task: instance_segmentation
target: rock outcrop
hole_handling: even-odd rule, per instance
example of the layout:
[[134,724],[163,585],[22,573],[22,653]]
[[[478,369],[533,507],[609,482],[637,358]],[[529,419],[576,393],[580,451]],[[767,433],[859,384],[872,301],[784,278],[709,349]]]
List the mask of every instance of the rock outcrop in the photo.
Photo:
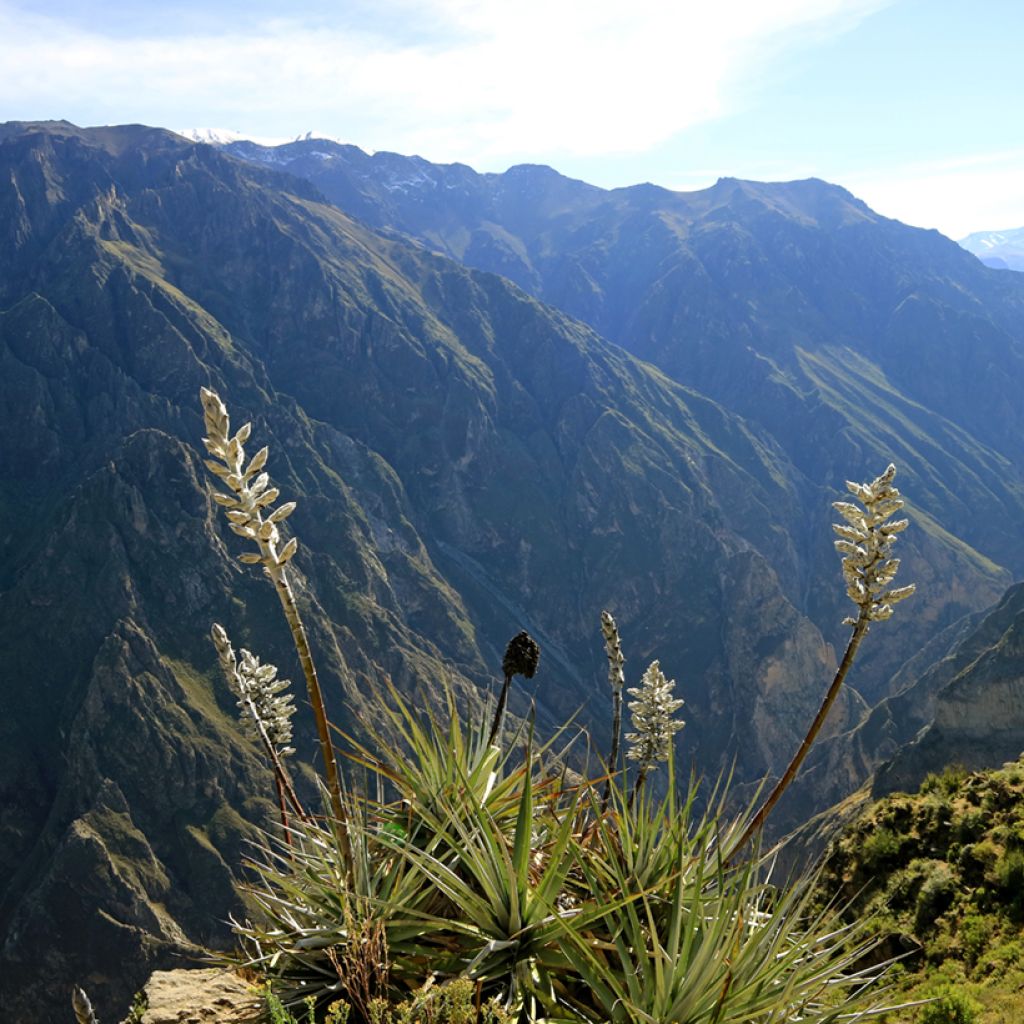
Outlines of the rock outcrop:
[[992,768],[1018,759],[1024,749],[1024,583],[1011,588],[1001,601],[937,667],[948,679],[934,697],[934,714],[918,735],[878,768],[871,792],[876,797],[897,791],[914,792],[928,774],[955,764],[972,770]]
[[121,1024],[255,1024],[260,1018],[260,1001],[251,984],[237,975],[218,969],[177,969],[154,972],[140,992],[138,1005],[145,1008],[141,1012],[126,1020]]

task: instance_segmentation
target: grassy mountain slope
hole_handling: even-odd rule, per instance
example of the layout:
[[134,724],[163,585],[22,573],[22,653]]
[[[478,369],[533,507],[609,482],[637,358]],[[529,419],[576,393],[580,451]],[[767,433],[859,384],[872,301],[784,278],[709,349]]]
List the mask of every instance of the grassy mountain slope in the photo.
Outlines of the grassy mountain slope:
[[1001,769],[971,773],[960,767],[929,775],[916,794],[895,793],[868,807],[831,846],[820,883],[822,893],[851,901],[847,913],[852,916],[875,915],[874,927],[890,937],[883,953],[902,957],[900,989],[907,998],[943,997],[940,1002],[924,1009],[903,1011],[892,1016],[893,1024],[928,1021],[932,1024],[1013,1024],[1024,1014],[1024,944],[1021,940],[1024,910],[1024,763],[1014,760]]
[[[900,465],[902,486],[925,535],[908,536],[907,567],[933,594],[911,641],[876,641],[863,664],[865,692],[873,702],[889,693],[888,682],[907,656],[963,614],[997,598],[1011,578],[1024,571],[1021,507],[1024,491],[1020,390],[1024,382],[1024,279],[993,273],[950,240],[879,216],[843,189],[816,180],[770,184],[723,179],[710,189],[684,195],[649,185],[606,191],[561,176],[549,168],[522,165],[502,174],[477,174],[468,168],[309,140],[270,149],[236,142],[230,152],[302,176],[334,202],[380,229],[399,232],[471,266],[500,273],[763,429],[811,486],[804,489],[807,532],[815,530],[821,483],[839,486],[845,477],[866,478],[891,456]],[[796,601],[822,625],[842,619],[837,592],[816,573],[787,581]],[[988,576],[983,592],[959,586],[961,557],[972,562],[971,581]],[[970,546],[949,560],[954,537]],[[820,557],[827,548],[827,527],[817,533]]]

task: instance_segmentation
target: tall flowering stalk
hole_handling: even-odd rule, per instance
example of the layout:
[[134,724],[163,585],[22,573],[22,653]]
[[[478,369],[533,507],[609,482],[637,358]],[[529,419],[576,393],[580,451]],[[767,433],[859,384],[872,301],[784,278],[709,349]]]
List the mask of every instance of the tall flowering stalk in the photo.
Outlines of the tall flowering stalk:
[[833,681],[804,739],[783,775],[754,817],[733,849],[734,854],[761,828],[765,819],[796,775],[836,699],[862,640],[873,623],[891,618],[895,604],[911,596],[917,587],[913,584],[892,588],[900,561],[891,555],[898,535],[909,525],[906,519],[889,521],[905,504],[893,482],[897,468],[891,463],[882,474],[869,483],[847,482],[846,486],[857,502],[836,501],[832,505],[845,522],[832,525],[839,539],[834,542],[836,549],[842,556],[842,570],[847,594],[858,611],[842,621],[853,628],[845,652]]
[[316,723],[324,765],[324,773],[334,817],[343,830],[346,821],[336,760],[322,693],[304,625],[301,619],[287,572],[288,563],[296,553],[298,543],[295,537],[283,542],[278,526],[295,510],[296,502],[287,502],[275,508],[279,493],[263,470],[268,458],[268,447],[263,447],[246,463],[244,446],[251,432],[251,424],[246,423],[232,436],[229,432],[229,419],[226,407],[216,392],[202,387],[200,392],[207,435],[204,442],[212,458],[206,460],[207,467],[231,493],[214,493],[214,500],[224,508],[232,531],[255,544],[259,552],[242,554],[239,559],[246,564],[260,564],[275,586],[303,670]]
[[223,627],[214,623],[211,634],[221,667],[231,689],[238,699],[237,703],[249,733],[261,743],[274,773],[280,811],[286,839],[290,844],[287,804],[291,803],[293,810],[302,818],[306,818],[283,760],[295,751],[291,746],[292,733],[291,718],[295,711],[291,695],[285,692],[289,685],[288,681],[278,679],[276,666],[260,663],[258,656],[242,648],[239,660]]
[[625,737],[629,747],[626,759],[638,761],[638,771],[630,798],[631,804],[645,782],[648,773],[660,762],[668,760],[674,735],[686,724],[680,719],[674,718],[675,713],[684,703],[683,699],[671,696],[676,681],[667,679],[656,659],[645,672],[638,688],[629,688],[628,693],[636,698],[629,703],[634,731]]
[[532,678],[536,671],[539,662],[540,648],[528,632],[524,630],[511,639],[507,646],[503,659],[504,683],[500,694],[499,701],[488,738],[487,745],[489,746],[498,740],[504,721],[508,695],[512,679],[516,675],[521,675],[526,679]]
[[606,809],[610,796],[613,775],[617,770],[620,744],[623,700],[622,695],[625,682],[624,671],[624,658],[616,622],[608,611],[601,611],[601,628],[608,660],[608,678],[612,693],[613,711],[611,747],[608,766],[609,776],[605,784],[601,802],[602,812]]

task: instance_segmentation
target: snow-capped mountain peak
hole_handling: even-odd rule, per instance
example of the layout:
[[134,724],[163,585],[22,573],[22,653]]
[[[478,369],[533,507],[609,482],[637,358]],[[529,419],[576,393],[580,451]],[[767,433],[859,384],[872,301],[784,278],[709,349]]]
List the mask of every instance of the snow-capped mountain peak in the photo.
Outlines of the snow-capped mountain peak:
[[233,129],[215,128],[189,128],[187,129],[175,129],[176,133],[194,142],[203,143],[218,146],[224,146],[234,142],[245,141],[268,147],[274,147],[294,142],[324,140],[344,144],[346,140],[330,136],[323,132],[309,131],[290,137],[268,137],[244,133]]

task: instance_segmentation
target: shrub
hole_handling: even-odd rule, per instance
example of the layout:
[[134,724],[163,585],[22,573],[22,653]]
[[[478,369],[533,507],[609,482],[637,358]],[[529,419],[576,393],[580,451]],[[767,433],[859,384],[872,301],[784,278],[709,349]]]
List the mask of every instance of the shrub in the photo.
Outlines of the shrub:
[[958,937],[965,962],[972,968],[976,965],[981,955],[988,946],[994,930],[994,925],[991,919],[982,915],[971,914],[964,917],[961,921],[958,928]]
[[[983,881],[988,882],[990,874],[1000,855],[1000,848],[986,838],[974,843],[964,845],[959,856],[959,866],[966,884],[977,886]],[[981,900],[984,894],[980,891],[975,893],[976,899]]]
[[931,927],[939,916],[949,909],[956,895],[956,884],[949,866],[943,862],[934,861],[928,866],[924,880],[918,894],[915,909],[915,929],[921,931]]
[[901,911],[916,906],[917,898],[924,880],[923,875],[916,864],[893,873],[885,887],[886,905],[894,911]]
[[951,764],[939,773],[928,773],[920,787],[920,793],[935,793],[941,796],[949,797],[955,794],[970,773],[966,767],[961,764]]
[[1002,975],[1010,968],[1024,964],[1024,943],[1019,939],[1013,939],[991,947],[979,957],[977,964],[977,972],[984,976],[995,974]]
[[919,1024],[974,1024],[981,1009],[980,1004],[960,989],[951,985],[943,986],[934,1001],[920,1010]]
[[976,841],[985,831],[991,820],[990,814],[980,808],[971,808],[960,815],[955,824],[955,836],[959,843],[964,844]]
[[1011,918],[1018,921],[1024,918],[1024,851],[1016,847],[1005,850],[992,869],[989,876],[994,887],[999,891],[1007,913]]
[[1007,893],[1014,893],[1024,887],[1024,851],[1016,849],[1007,849],[997,861],[992,870],[991,874],[993,883],[1000,889]]
[[1008,781],[997,774],[992,776],[987,789],[982,799],[982,807],[989,812],[998,811],[1004,811],[1012,807],[1018,801],[1018,795]]
[[870,871],[874,871],[896,861],[907,838],[900,835],[888,828],[882,827],[871,832],[864,839],[861,848],[861,855],[865,868]]

